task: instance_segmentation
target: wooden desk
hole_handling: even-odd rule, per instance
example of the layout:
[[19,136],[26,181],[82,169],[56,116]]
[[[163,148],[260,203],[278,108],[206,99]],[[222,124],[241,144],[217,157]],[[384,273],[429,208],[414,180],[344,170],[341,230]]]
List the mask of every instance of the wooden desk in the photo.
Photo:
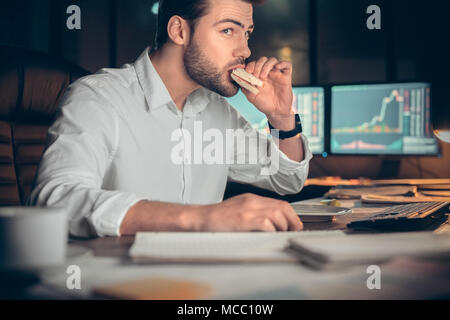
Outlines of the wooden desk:
[[[366,283],[368,277],[367,266],[355,266],[349,269],[338,271],[316,271],[302,265],[293,263],[277,264],[165,264],[139,265],[132,263],[128,257],[128,251],[135,237],[124,237],[120,238],[108,237],[89,240],[72,240],[69,245],[69,249],[82,252],[69,257],[66,266],[45,272],[42,276],[42,286],[55,289],[62,294],[66,293],[79,298],[93,298],[92,289],[100,285],[116,283],[128,280],[152,277],[163,277],[186,280],[211,286],[213,292],[209,299],[383,299],[450,298],[450,263],[446,261],[431,261],[402,258],[395,259],[380,266],[382,274],[382,290],[368,290]],[[350,215],[338,218],[333,223],[323,223],[305,224],[305,230],[346,230],[346,224],[352,220],[371,214],[381,208],[372,205],[368,213],[358,201],[344,201],[343,206],[354,206],[354,212]],[[66,270],[69,265],[79,266],[82,274],[81,289],[68,291],[66,287],[67,274]],[[306,203],[317,203],[320,199],[304,201]]]

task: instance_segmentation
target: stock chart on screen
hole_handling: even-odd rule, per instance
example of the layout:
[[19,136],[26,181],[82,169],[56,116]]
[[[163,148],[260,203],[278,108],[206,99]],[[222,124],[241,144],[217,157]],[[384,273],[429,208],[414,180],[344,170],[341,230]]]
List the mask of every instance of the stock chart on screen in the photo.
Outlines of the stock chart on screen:
[[392,83],[394,84],[346,85],[332,87],[331,108],[331,152],[337,154],[361,154],[434,155],[438,153],[437,141],[433,138],[431,123],[431,86],[427,83]]
[[[315,154],[322,154],[324,151],[324,114],[325,110],[324,105],[324,89],[321,87],[293,87],[293,92],[294,96],[292,108],[294,112],[299,114],[302,120],[303,134],[307,136],[311,152]],[[240,90],[237,95],[226,99],[234,108],[238,110],[243,117],[252,124],[253,128],[269,134],[269,129],[266,116],[253,106]]]

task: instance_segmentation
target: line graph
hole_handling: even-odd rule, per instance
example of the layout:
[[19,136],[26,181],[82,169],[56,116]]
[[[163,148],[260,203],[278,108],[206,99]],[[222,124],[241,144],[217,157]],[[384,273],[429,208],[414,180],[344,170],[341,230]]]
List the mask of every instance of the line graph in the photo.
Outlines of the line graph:
[[381,106],[379,114],[375,115],[370,121],[365,122],[360,125],[354,127],[350,127],[334,128],[332,133],[348,133],[363,132],[370,133],[368,132],[379,133],[398,133],[402,132],[402,118],[400,115],[398,118],[398,125],[396,128],[392,128],[385,123],[386,111],[389,105],[394,101],[398,103],[397,107],[399,111],[399,115],[402,111],[402,107],[401,105],[404,101],[404,97],[400,95],[399,90],[393,90],[388,97],[383,97]]
[[431,85],[427,83],[389,83],[391,84],[348,85],[332,86],[331,131],[330,144],[332,152],[352,154],[425,154],[437,152],[437,147],[430,132]]

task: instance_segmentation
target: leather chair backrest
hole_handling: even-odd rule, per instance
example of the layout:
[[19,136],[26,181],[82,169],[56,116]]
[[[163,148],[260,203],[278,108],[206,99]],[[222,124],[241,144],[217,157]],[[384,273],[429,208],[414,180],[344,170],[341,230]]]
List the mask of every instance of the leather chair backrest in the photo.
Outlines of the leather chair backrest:
[[0,45],[0,206],[23,205],[29,195],[39,162],[46,143],[47,131],[55,116],[58,101],[70,83],[80,77],[88,74],[88,72],[79,67],[43,53],[31,51],[7,45]]

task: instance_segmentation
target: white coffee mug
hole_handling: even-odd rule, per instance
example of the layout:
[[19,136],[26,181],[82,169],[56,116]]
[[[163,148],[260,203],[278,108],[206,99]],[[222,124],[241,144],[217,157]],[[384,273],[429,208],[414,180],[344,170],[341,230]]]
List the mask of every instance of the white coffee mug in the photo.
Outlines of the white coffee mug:
[[67,224],[67,213],[64,208],[48,207],[0,207],[0,270],[35,270],[62,264],[65,260],[68,237]]

